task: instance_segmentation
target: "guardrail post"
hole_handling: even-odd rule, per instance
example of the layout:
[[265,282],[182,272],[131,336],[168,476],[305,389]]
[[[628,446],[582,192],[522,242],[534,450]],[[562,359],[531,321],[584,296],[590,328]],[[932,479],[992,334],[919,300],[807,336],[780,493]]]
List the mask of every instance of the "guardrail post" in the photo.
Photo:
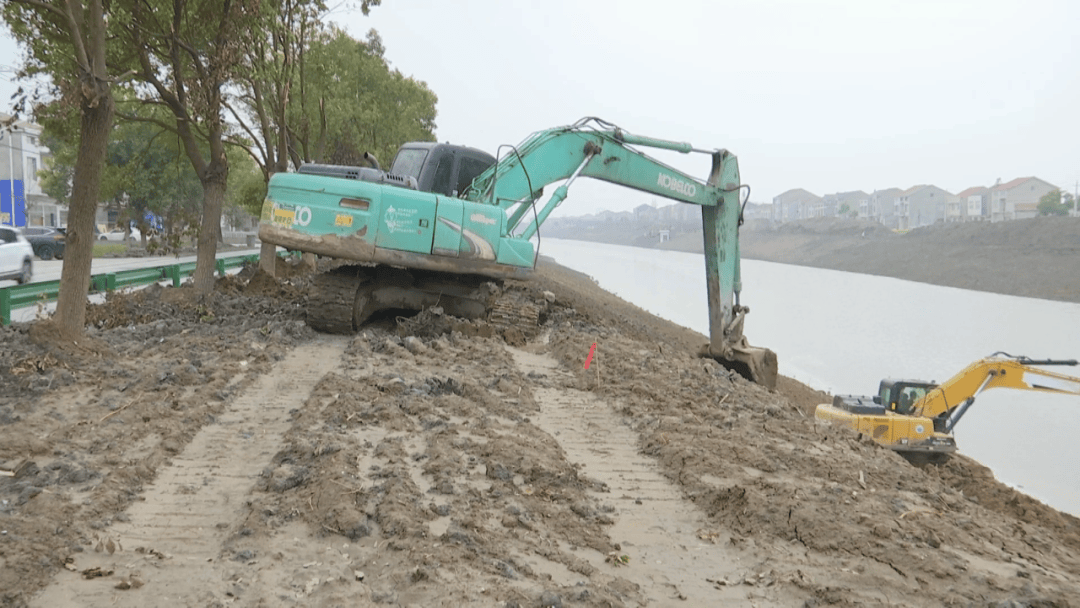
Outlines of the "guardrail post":
[[117,278],[115,273],[108,273],[105,275],[106,285],[106,291],[112,291],[116,290],[117,286]]
[[9,290],[5,288],[6,289],[0,289],[0,325],[11,325],[11,299]]
[[171,279],[174,287],[180,287],[181,283],[180,272],[180,267],[178,264],[166,267],[164,270],[165,277]]

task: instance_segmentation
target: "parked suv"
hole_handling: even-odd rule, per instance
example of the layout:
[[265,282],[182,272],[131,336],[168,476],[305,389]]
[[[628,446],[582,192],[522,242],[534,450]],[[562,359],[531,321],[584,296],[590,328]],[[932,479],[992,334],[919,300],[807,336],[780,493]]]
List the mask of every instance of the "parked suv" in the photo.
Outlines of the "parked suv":
[[22,229],[23,234],[33,247],[34,254],[42,260],[63,259],[65,246],[66,233],[63,228],[45,227],[27,227]]
[[15,280],[21,284],[29,282],[32,276],[32,258],[34,254],[32,246],[22,235],[18,229],[6,226],[0,226],[0,280]]

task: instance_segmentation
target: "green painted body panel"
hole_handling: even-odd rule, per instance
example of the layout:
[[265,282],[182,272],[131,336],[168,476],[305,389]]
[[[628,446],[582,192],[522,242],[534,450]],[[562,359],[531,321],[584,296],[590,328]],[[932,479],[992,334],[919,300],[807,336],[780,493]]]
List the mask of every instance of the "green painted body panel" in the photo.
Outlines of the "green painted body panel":
[[[264,201],[261,217],[261,222],[311,235],[332,235],[357,237],[374,244],[376,231],[373,218],[380,217],[381,188],[375,185],[352,180],[330,179],[319,176],[290,173],[277,173],[270,180],[267,197]],[[341,206],[342,199],[361,200],[367,201],[369,206],[366,211]]]
[[504,212],[496,207],[470,202],[465,202],[462,226],[462,239],[461,256],[493,261],[497,259],[497,249],[501,239],[505,232],[505,224],[506,220]]
[[508,237],[500,238],[500,243],[496,261],[501,264],[525,267],[530,267],[533,265],[534,253],[534,247],[532,243],[526,240]]
[[450,197],[439,197],[437,207],[437,219],[432,250],[433,254],[459,258],[461,245],[461,234],[460,229],[464,212],[464,202]]
[[[271,178],[261,214],[261,222],[316,238],[330,235],[359,239],[381,249],[473,259],[529,268],[533,267],[534,247],[530,241],[506,237],[506,216],[502,209],[488,205],[399,187],[314,175],[291,173],[278,173]],[[354,208],[362,201],[367,203],[367,209]],[[508,248],[505,254],[499,254],[503,247]]]
[[381,191],[382,215],[377,219],[376,246],[383,248],[419,253],[432,253],[437,199],[436,195],[397,187],[376,185]]

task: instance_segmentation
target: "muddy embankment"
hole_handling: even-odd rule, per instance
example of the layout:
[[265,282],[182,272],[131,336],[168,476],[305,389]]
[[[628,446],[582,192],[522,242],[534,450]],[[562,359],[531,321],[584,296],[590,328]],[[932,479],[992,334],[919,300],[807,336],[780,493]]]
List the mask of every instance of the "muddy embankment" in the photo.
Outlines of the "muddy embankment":
[[[78,344],[65,343],[43,321],[0,330],[0,604],[7,606],[498,606],[1066,606],[1080,597],[1080,522],[998,483],[986,469],[963,457],[921,469],[851,432],[815,422],[811,410],[827,396],[783,377],[777,390],[766,390],[695,354],[705,338],[605,293],[589,278],[545,261],[535,281],[505,285],[506,295],[540,311],[536,325],[513,327],[450,318],[434,308],[414,317],[387,316],[353,336],[317,335],[303,323],[311,276],[274,279],[252,270],[220,281],[214,294],[199,297],[186,286],[115,295],[89,310],[90,334]],[[588,371],[582,364],[594,343],[597,351]]]

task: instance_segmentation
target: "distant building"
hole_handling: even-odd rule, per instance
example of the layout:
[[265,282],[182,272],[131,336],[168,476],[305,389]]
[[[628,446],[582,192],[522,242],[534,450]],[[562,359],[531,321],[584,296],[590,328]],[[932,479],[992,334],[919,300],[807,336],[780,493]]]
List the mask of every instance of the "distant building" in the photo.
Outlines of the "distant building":
[[[45,160],[51,156],[50,151],[41,144],[40,139],[43,129],[40,125],[24,121],[17,121],[9,126],[0,128],[0,224],[23,227],[28,226],[65,226],[67,219],[67,209],[43,193],[38,178],[38,171],[43,168]],[[0,121],[9,120],[9,116],[0,114]]]
[[916,185],[902,192],[897,196],[894,202],[894,215],[896,216],[898,229],[910,229],[933,224],[939,221],[945,221],[947,206],[953,195],[934,185]]
[[981,221],[989,219],[989,189],[981,186],[976,186],[964,190],[956,195],[956,201],[950,204],[949,221],[958,216],[960,221]]
[[1038,215],[1037,206],[1040,198],[1048,193],[1058,190],[1057,186],[1035,177],[1023,177],[1015,179],[1003,184],[997,184],[989,189],[990,220],[995,222],[999,221],[1030,218]]
[[658,209],[660,221],[669,223],[682,224],[699,221],[702,214],[698,205],[683,203],[675,203]]
[[647,204],[643,204],[633,209],[634,219],[637,222],[654,222],[659,220],[659,210]]
[[803,189],[799,188],[787,191],[773,198],[773,220],[784,222],[805,219],[811,216],[812,209],[823,199]]
[[765,203],[755,203],[751,202],[746,204],[743,212],[745,220],[768,220],[772,219],[772,205]]
[[896,199],[903,191],[897,187],[874,191],[869,197],[867,204],[867,211],[865,216],[860,209],[860,217],[864,217],[876,220],[888,227],[894,229],[898,227],[898,223],[895,214],[895,205]]
[[810,217],[829,217],[848,216],[859,213],[861,207],[868,206],[869,195],[862,191],[851,191],[824,195],[820,202],[814,205],[815,212]]

